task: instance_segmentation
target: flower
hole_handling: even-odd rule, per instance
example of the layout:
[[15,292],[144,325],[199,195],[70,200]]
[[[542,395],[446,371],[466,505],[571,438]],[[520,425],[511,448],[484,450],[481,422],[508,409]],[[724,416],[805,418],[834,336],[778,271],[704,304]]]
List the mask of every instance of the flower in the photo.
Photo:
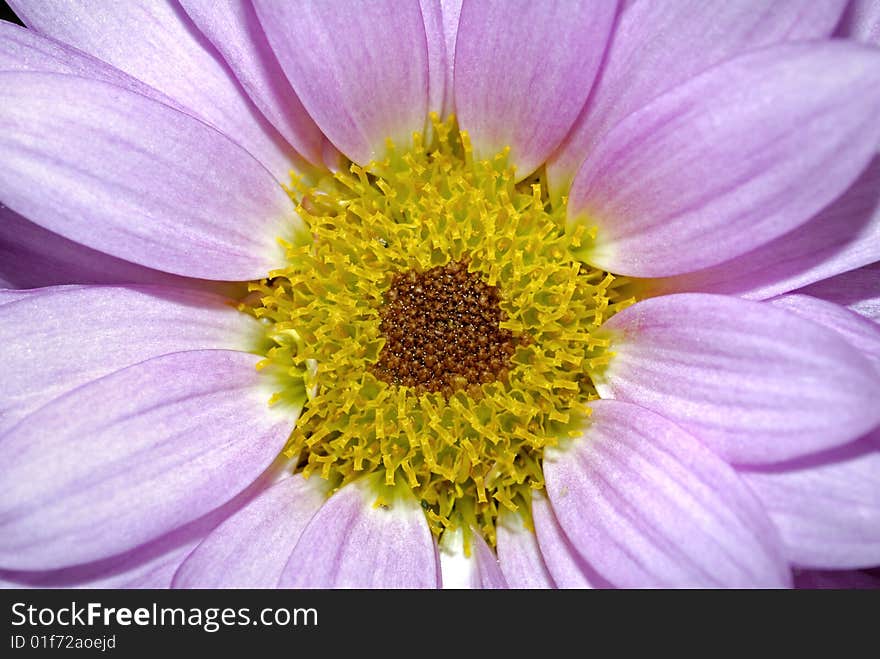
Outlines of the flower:
[[11,585],[164,586],[439,586],[528,587],[781,586],[869,582],[880,557],[878,254],[880,70],[877,3],[847,2],[524,2],[294,3],[184,1],[105,4],[88,10],[65,3],[12,3],[29,28],[0,24],[2,249],[0,449],[4,457],[0,511],[0,576]]

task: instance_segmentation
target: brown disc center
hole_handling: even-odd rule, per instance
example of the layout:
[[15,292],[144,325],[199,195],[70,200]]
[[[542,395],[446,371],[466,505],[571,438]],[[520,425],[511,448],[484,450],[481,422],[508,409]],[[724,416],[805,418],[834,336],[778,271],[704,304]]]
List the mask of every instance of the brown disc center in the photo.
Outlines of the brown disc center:
[[413,387],[420,391],[440,392],[447,396],[460,389],[505,378],[516,346],[521,341],[510,331],[498,326],[508,317],[499,305],[501,298],[499,289],[484,282],[479,274],[468,272],[468,261],[462,260],[435,267],[421,273],[412,270],[395,275],[380,310],[380,330],[386,342],[372,371],[375,376],[390,384]]

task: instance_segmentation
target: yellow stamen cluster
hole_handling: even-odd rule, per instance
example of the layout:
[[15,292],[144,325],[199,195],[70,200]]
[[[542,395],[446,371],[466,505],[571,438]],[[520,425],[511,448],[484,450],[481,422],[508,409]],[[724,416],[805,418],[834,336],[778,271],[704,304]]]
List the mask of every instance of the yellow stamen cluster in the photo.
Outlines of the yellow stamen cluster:
[[[583,239],[583,227],[565,233],[564,208],[550,209],[545,188],[536,180],[518,183],[504,153],[489,161],[474,161],[466,133],[459,133],[452,119],[442,122],[433,117],[433,148],[415,134],[413,148],[401,153],[390,144],[386,158],[367,167],[352,166],[309,187],[295,178],[289,192],[314,239],[309,245],[285,244],[289,265],[250,287],[254,294],[240,307],[263,321],[270,344],[261,367],[310,397],[285,450],[301,457],[300,469],[308,476],[315,473],[337,487],[370,473],[383,473],[385,484],[406,484],[420,500],[435,534],[454,528],[476,529],[493,544],[499,506],[526,512],[531,490],[543,488],[542,449],[578,433],[588,412],[587,402],[596,397],[590,376],[608,362],[608,341],[598,328],[611,315],[633,301],[620,294],[622,280],[573,260],[571,252]],[[380,381],[373,373],[386,342],[380,329],[382,304],[395,277],[459,262],[500,292],[501,328],[527,338],[516,345],[503,379],[443,393]]]

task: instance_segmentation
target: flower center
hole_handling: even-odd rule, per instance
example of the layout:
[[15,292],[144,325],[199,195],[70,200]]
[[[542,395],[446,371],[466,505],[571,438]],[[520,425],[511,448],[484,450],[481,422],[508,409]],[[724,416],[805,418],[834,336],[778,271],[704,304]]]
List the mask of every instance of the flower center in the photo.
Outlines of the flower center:
[[380,331],[386,342],[372,371],[377,378],[389,384],[414,388],[416,396],[427,392],[442,392],[447,399],[456,391],[472,386],[504,379],[508,373],[517,342],[512,331],[499,327],[499,323],[509,319],[499,305],[500,295],[499,287],[487,285],[479,275],[468,271],[468,258],[432,268],[424,272],[412,270],[394,276],[379,313]]
[[635,300],[623,294],[624,279],[585,265],[572,256],[583,238],[583,226],[565,232],[565,207],[552,208],[539,178],[517,184],[505,152],[490,161],[474,161],[467,135],[433,116],[432,145],[416,134],[412,150],[400,153],[390,143],[386,159],[364,168],[356,165],[309,185],[295,177],[289,192],[313,239],[309,245],[286,245],[288,265],[255,284],[240,308],[262,320],[266,337],[266,357],[259,366],[279,384],[272,401],[307,398],[285,452],[299,458],[299,471],[328,479],[333,489],[374,473],[388,486],[406,487],[418,498],[435,535],[461,528],[467,543],[470,532],[479,532],[493,545],[500,506],[527,516],[532,491],[543,488],[543,449],[578,435],[596,394],[591,377],[607,363],[609,341],[599,328],[608,317]]

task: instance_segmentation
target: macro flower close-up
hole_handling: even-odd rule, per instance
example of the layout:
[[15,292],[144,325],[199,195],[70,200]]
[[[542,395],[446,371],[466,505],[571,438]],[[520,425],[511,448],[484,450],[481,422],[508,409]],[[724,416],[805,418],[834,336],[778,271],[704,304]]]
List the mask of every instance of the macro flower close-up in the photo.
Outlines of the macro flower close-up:
[[0,582],[4,587],[171,588],[880,588],[880,0],[8,0],[17,20],[0,22]]

